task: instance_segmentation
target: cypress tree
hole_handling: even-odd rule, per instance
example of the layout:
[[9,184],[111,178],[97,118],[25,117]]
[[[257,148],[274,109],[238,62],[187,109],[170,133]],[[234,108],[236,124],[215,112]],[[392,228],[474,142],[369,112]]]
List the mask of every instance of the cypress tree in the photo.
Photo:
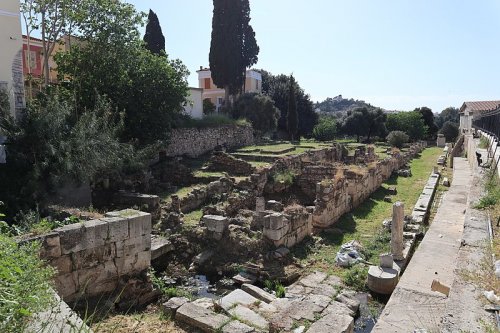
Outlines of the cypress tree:
[[234,95],[241,92],[245,77],[246,68],[256,63],[259,50],[253,29],[250,25],[250,6],[248,0],[213,0],[214,9],[213,11],[211,44],[209,58],[211,72],[213,81],[217,87],[225,89],[226,96],[225,97],[226,105],[229,105],[229,95]]
[[147,22],[144,38],[146,44],[146,48],[150,51],[155,54],[160,54],[162,50],[165,53],[165,38],[163,34],[162,35],[162,30],[157,16],[155,12],[150,9],[148,17],[148,24]]
[[289,82],[288,104],[287,121],[287,130],[291,141],[297,140],[298,132],[298,118],[295,85],[295,81],[293,75],[291,75]]

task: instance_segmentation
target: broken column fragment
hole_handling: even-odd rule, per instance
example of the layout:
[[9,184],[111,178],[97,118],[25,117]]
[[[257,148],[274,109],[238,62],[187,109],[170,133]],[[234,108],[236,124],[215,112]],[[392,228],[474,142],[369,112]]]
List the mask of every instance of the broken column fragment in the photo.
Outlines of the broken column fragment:
[[404,220],[404,203],[397,201],[393,206],[393,213],[391,227],[391,253],[393,256],[394,260],[403,260],[404,258],[403,252],[404,248],[403,236]]

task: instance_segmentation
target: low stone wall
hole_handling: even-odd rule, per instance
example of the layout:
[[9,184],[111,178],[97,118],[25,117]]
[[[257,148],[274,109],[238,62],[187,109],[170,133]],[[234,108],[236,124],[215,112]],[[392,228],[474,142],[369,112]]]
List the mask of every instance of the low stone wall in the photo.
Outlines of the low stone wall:
[[394,153],[389,157],[381,161],[371,163],[366,167],[355,166],[355,167],[345,166],[337,169],[335,174],[317,183],[316,188],[316,198],[312,221],[314,227],[322,228],[326,228],[332,225],[343,215],[359,205],[381,186],[381,184],[389,178],[394,171],[398,170],[423,150],[425,145],[420,142],[411,146],[408,152],[402,153]]
[[60,296],[67,302],[74,302],[81,298],[102,297],[103,294],[112,293],[125,284],[127,279],[139,275],[150,267],[151,255],[151,214],[130,210],[124,210],[116,212],[108,213],[106,218],[68,225],[40,237],[42,242],[41,257],[56,269],[55,286]]
[[247,146],[254,144],[253,130],[250,126],[229,125],[225,126],[206,128],[201,129],[193,128],[173,129],[170,138],[170,143],[166,148],[166,156],[172,157],[185,155],[194,158],[200,156],[213,150],[218,146],[222,146],[231,149]]
[[288,211],[284,213],[277,212],[264,216],[263,223],[263,234],[267,239],[271,240],[276,247],[282,246],[283,245],[289,248],[303,240],[307,236],[312,234],[312,216],[305,208],[301,207],[292,211]]
[[230,155],[223,152],[214,152],[211,157],[209,163],[207,170],[210,171],[222,171],[227,172],[233,175],[240,175],[247,176],[251,174],[254,170],[251,164],[241,159],[238,159]]

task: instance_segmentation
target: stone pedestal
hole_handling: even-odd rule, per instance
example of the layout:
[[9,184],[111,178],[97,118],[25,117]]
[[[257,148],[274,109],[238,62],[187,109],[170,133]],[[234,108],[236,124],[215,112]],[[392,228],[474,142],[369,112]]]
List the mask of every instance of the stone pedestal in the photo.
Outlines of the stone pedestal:
[[393,206],[393,213],[391,227],[391,253],[393,256],[394,260],[403,260],[404,258],[403,252],[404,248],[403,236],[404,222],[404,204],[401,202],[396,202]]
[[266,210],[266,202],[264,197],[257,197],[256,200],[256,207],[255,211],[257,212],[261,212]]
[[446,140],[443,134],[438,134],[437,141],[437,147],[444,148],[446,144]]

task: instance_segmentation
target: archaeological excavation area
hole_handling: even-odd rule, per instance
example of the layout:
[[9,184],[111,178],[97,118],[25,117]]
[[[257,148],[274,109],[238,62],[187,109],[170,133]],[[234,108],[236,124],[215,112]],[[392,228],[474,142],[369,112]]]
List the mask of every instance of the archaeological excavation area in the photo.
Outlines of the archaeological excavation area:
[[108,313],[99,323],[90,325],[95,332],[115,314],[123,316],[155,311],[172,322],[174,332],[369,332],[395,287],[425,230],[444,166],[436,167],[437,159],[444,153],[441,148],[428,148],[425,142],[414,143],[400,150],[389,147],[351,143],[305,143],[291,147],[280,144],[216,150],[207,154],[180,157],[176,154],[164,153],[151,166],[149,174],[122,180],[122,185],[103,182],[95,190],[93,200],[109,211],[100,216],[56,229],[37,238],[42,240],[42,257],[57,269],[56,291],[80,315],[90,308]]

